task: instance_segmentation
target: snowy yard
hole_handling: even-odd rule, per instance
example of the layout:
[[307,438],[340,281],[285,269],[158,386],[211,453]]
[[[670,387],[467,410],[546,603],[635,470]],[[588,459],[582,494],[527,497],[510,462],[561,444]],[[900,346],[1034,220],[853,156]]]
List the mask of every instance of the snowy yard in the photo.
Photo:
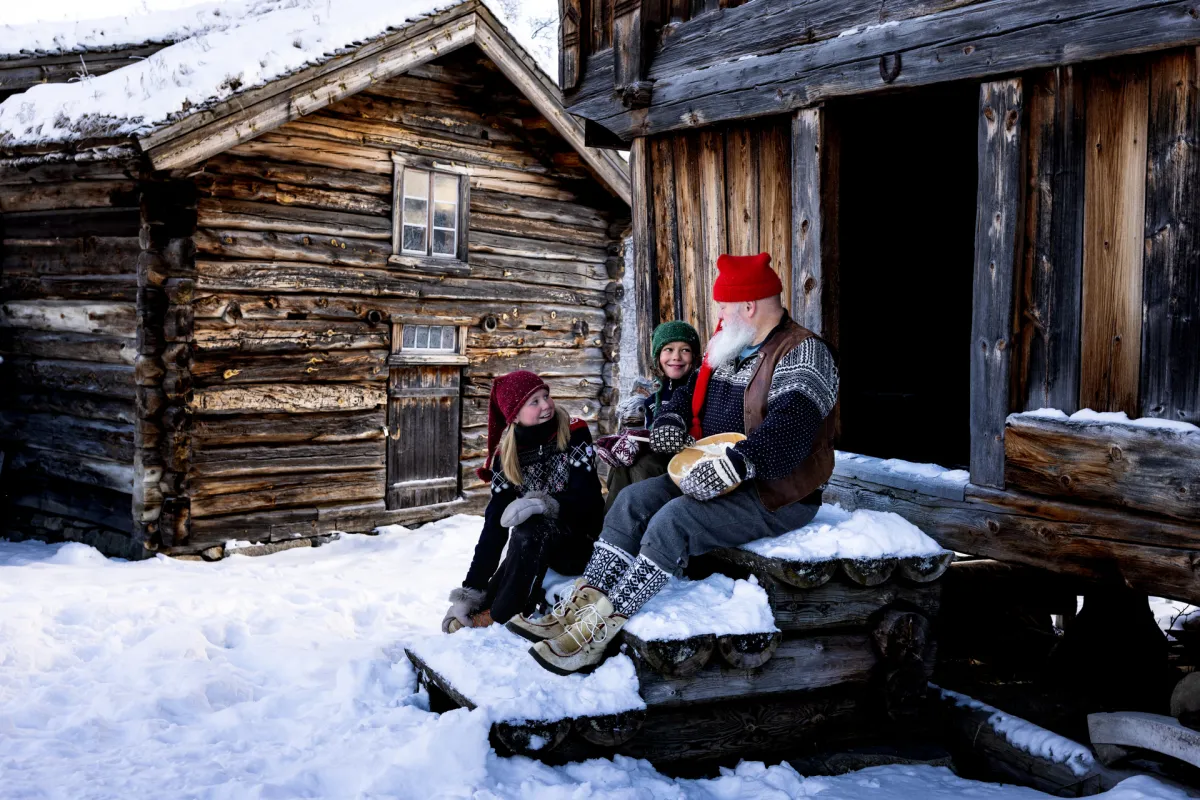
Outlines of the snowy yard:
[[[1045,797],[1035,791],[963,781],[945,769],[886,767],[835,778],[803,778],[789,767],[746,764],[715,781],[666,779],[646,763],[622,758],[551,768],[523,758],[498,758],[488,745],[489,720],[483,711],[430,714],[397,644],[436,631],[446,605],[444,598],[465,572],[478,530],[477,518],[459,517],[412,532],[393,532],[377,537],[352,536],[318,549],[298,549],[262,558],[234,557],[212,564],[159,559],[140,563],[112,562],[80,544],[0,543],[0,798],[348,798],[357,797],[590,798],[772,798],[795,797],[901,799]],[[1134,779],[1104,795],[1111,800],[1182,796],[1148,779]]]

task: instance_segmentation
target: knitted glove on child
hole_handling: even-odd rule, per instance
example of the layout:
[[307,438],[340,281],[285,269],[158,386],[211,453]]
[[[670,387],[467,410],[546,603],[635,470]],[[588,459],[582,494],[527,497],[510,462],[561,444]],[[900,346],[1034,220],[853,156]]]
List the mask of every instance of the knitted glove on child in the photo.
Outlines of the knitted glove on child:
[[691,444],[695,441],[684,429],[664,423],[653,428],[650,434],[650,447],[655,453],[670,454],[676,454]]
[[705,458],[698,461],[680,483],[680,489],[687,495],[699,501],[705,501],[715,498],[741,483],[742,479],[727,453]]
[[479,612],[486,600],[486,592],[466,587],[460,587],[451,591],[449,598],[452,604],[442,621],[442,633],[451,633],[449,627],[452,620],[458,620],[462,627],[472,627],[470,616],[472,613]]

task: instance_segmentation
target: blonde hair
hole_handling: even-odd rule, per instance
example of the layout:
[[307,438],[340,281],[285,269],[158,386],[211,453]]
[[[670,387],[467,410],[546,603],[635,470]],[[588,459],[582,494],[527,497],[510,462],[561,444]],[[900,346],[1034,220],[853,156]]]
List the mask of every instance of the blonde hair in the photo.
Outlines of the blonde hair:
[[[523,479],[516,440],[516,430],[518,426],[515,422],[507,426],[501,437],[499,449],[502,472],[510,483],[516,486],[523,486]],[[570,418],[566,411],[556,405],[555,414],[557,423],[556,446],[557,450],[566,451],[570,438]]]

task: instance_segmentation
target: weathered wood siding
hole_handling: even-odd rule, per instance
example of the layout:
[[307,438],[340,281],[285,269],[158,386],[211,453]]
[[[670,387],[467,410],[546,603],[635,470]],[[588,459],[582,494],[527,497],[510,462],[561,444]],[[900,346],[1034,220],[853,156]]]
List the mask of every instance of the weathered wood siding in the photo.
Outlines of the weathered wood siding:
[[[237,535],[280,538],[462,511],[462,505],[387,514],[385,506],[387,402],[392,324],[415,319],[468,327],[462,383],[462,489],[478,506],[488,495],[474,473],[485,452],[487,397],[493,377],[522,367],[542,374],[569,412],[604,426],[615,394],[619,294],[609,281],[621,269],[615,260],[629,210],[607,193],[538,112],[473,48],[466,49],[211,158],[195,180],[198,187],[191,410],[190,531],[177,544],[192,549]],[[393,150],[456,164],[470,176],[469,277],[433,276],[390,264]]]
[[780,117],[648,139],[644,151],[648,157],[648,198],[642,186],[635,187],[649,207],[653,235],[634,242],[656,279],[652,311],[653,323],[680,318],[695,326],[704,340],[714,331],[718,320],[711,300],[717,257],[723,253],[744,255],[768,252],[784,286],[784,298],[791,297],[792,268],[791,209],[791,118]]
[[63,164],[22,169],[0,165],[0,355],[0,444],[4,451],[5,517],[2,536],[81,540],[111,554],[137,558],[145,554],[133,514],[135,448],[142,440],[135,404],[139,384],[156,380],[154,361],[143,356],[155,346],[138,340],[139,189],[128,164]]

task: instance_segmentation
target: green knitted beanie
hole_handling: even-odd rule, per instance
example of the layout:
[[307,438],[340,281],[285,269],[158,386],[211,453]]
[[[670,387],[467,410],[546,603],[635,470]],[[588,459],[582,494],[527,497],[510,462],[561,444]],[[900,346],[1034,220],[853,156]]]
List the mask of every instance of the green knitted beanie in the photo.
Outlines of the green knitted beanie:
[[676,320],[662,323],[654,330],[652,338],[652,362],[656,371],[658,370],[659,359],[661,352],[666,345],[675,342],[682,342],[691,346],[693,353],[693,363],[698,365],[701,354],[699,334],[691,325],[683,321]]

